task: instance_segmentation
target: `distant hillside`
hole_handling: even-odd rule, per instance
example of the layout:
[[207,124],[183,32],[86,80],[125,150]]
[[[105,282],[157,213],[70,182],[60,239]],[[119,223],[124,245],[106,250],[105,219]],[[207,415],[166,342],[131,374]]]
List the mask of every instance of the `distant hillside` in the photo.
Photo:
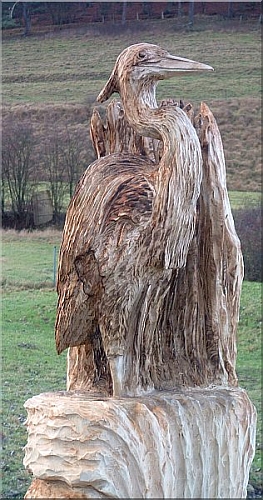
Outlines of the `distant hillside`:
[[[66,125],[78,140],[85,166],[95,157],[89,140],[89,117],[97,96],[108,77],[118,54],[128,45],[142,41],[159,44],[173,53],[210,64],[215,68],[214,74],[186,76],[161,82],[158,88],[158,99],[172,97],[193,103],[196,109],[201,100],[205,101],[214,113],[221,131],[226,159],[228,189],[236,191],[260,191],[261,177],[261,84],[260,26],[257,21],[220,20],[209,17],[196,19],[195,29],[191,31],[185,28],[175,29],[173,19],[128,22],[125,28],[107,23],[93,23],[83,27],[68,27],[55,32],[46,31],[29,37],[14,35],[4,37],[2,45],[2,67],[3,119],[22,125],[28,121],[32,124],[39,150],[45,141],[47,133],[55,126],[57,133],[63,136]],[[41,172],[38,179],[44,179],[45,170],[39,162],[38,167]],[[3,132],[3,142],[6,135],[6,128]]]
[[176,22],[194,24],[195,20],[195,16],[204,16],[213,17],[217,16],[224,19],[237,19],[242,20],[259,18],[261,11],[261,2],[255,2],[144,2],[130,2],[124,1],[122,2],[4,2],[2,5],[2,26],[4,29],[21,27],[25,34],[42,31],[44,27],[58,26],[62,27],[66,25],[84,26],[90,23],[106,22],[112,22],[118,24],[124,24],[128,21],[134,21],[174,18]]

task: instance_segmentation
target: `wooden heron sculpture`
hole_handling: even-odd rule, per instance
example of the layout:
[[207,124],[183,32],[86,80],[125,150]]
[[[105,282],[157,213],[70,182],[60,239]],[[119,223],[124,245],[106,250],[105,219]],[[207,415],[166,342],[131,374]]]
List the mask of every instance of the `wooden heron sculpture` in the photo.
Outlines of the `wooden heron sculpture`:
[[116,91],[120,96],[127,121],[140,135],[160,140],[163,144],[163,153],[160,162],[156,164],[143,156],[126,153],[108,155],[97,160],[89,166],[80,180],[68,208],[61,247],[58,274],[58,304],[56,326],[56,342],[58,354],[68,347],[76,346],[84,350],[91,384],[95,386],[105,381],[109,394],[117,395],[138,393],[169,385],[176,362],[169,316],[169,308],[173,298],[175,283],[179,270],[185,267],[188,253],[195,232],[197,202],[199,197],[202,177],[202,159],[200,142],[195,129],[184,111],[178,106],[170,104],[158,106],[155,93],[158,81],[182,74],[213,70],[211,66],[172,55],[155,44],[140,43],[127,48],[118,57],[110,78],[97,98],[98,102],[105,102]]

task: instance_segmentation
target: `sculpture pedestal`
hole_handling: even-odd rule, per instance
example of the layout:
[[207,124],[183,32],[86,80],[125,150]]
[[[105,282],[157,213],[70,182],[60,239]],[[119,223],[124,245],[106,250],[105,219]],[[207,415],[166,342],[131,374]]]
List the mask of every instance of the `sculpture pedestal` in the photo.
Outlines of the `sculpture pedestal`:
[[175,391],[154,392],[141,397],[120,399],[97,396],[90,393],[77,391],[46,393],[31,398],[25,404],[27,411],[28,442],[25,448],[24,466],[33,474],[34,478],[25,498],[149,498],[245,498],[250,466],[254,455],[256,412],[245,391],[239,388],[210,387],[205,389],[179,389]]

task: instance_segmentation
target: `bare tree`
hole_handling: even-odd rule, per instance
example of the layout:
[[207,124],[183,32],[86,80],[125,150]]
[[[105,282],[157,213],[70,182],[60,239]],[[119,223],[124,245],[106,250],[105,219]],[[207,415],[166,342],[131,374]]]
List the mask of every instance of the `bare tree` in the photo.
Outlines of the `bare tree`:
[[148,18],[150,17],[151,7],[152,6],[148,3],[150,2],[142,2],[143,14]]
[[65,138],[63,148],[63,155],[65,172],[67,177],[69,195],[71,199],[73,194],[74,188],[80,176],[84,169],[84,161],[82,157],[82,143],[77,132],[70,131],[68,127],[66,126]]
[[47,1],[45,3],[47,11],[50,15],[52,20],[52,24],[55,25],[59,25],[68,24],[74,22],[75,18],[75,7],[73,10],[72,5],[72,3],[62,2],[53,2]]
[[182,16],[182,3],[180,0],[178,3],[178,18],[181,18]]
[[194,23],[194,0],[190,0],[189,5],[189,26],[192,27]]
[[[33,154],[34,142],[33,129],[29,123],[24,123],[22,127],[21,124],[12,123],[8,120],[4,125],[4,129],[2,155],[2,181],[4,189],[8,191],[7,195],[9,195],[13,212],[16,219],[21,222],[28,216],[28,206],[31,198],[33,187],[33,181],[34,165]],[[2,207],[4,201],[2,199]]]
[[0,193],[1,203],[0,202],[1,210],[1,215],[3,215],[5,211],[5,202],[6,198],[5,193],[6,195],[6,189],[4,177],[1,171],[1,189]]
[[61,212],[63,207],[67,188],[63,156],[63,151],[60,139],[57,133],[53,129],[46,137],[42,153],[42,159],[50,189],[53,208],[54,222],[58,221]]
[[57,130],[53,129],[46,133],[42,150],[40,153],[40,161],[44,168],[46,181],[49,183],[54,213],[54,222],[58,221],[61,213],[65,209],[66,199],[72,197],[75,186],[84,168],[84,160],[82,154],[83,147],[77,131],[72,131],[66,123],[66,128]]
[[126,22],[126,15],[127,5],[127,1],[123,1],[122,17],[122,24],[124,25]]
[[229,1],[228,4],[228,8],[227,17],[230,19],[234,17],[233,6],[233,2]]
[[30,34],[31,28],[31,23],[30,6],[30,2],[19,2],[19,0],[12,5],[12,6],[10,10],[10,18],[13,19],[14,13],[16,7],[19,6],[19,8],[18,17],[19,17],[23,20],[24,24],[24,36],[28,36]]
[[22,2],[22,9],[23,14],[22,15],[24,22],[24,36],[28,36],[30,34],[31,28],[31,18],[30,13],[29,6],[28,2]]

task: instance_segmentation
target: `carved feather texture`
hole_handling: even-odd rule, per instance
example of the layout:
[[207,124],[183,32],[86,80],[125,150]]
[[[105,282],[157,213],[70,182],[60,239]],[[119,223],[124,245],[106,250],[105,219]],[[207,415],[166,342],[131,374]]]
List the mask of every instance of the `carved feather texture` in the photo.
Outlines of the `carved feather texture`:
[[[239,241],[236,235],[226,188],[224,155],[219,131],[211,111],[203,103],[195,119],[190,104],[183,110],[172,102],[163,103],[158,107],[150,86],[140,80],[137,94],[133,93],[134,81],[125,80],[123,71],[120,80],[122,104],[114,100],[108,107],[106,124],[95,111],[91,129],[95,149],[100,157],[87,169],[79,183],[68,209],[60,254],[58,278],[58,308],[56,324],[56,337],[58,353],[70,346],[69,359],[68,388],[101,387],[110,394],[137,394],[154,389],[169,389],[180,385],[237,384],[235,369],[236,347],[235,337],[243,269]],[[98,369],[100,362],[95,353],[94,334],[99,331],[103,369]],[[87,364],[87,370],[82,369],[85,357],[90,360]],[[127,57],[136,57],[130,51]],[[104,376],[95,377],[102,371]]]

